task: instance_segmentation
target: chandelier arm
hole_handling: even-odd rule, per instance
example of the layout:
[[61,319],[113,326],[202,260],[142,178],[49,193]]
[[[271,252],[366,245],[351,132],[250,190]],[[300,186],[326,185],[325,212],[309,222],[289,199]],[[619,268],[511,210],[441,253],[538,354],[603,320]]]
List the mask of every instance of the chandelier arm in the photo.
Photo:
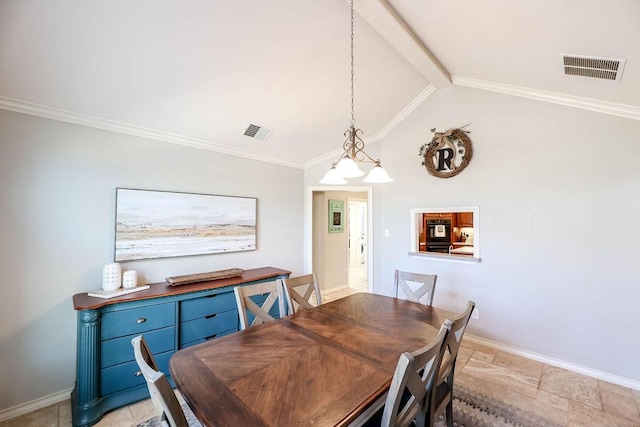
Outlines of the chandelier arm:
[[362,129],[355,129],[353,132],[352,143],[351,145],[354,151],[353,159],[359,162],[375,163],[377,164],[381,163],[379,159],[375,159],[370,156],[364,151],[365,145],[364,141],[359,137],[358,133],[362,133]]
[[352,157],[352,159],[355,154],[355,151],[353,145],[353,140],[352,142],[353,136],[353,127],[349,130],[345,131],[344,135],[346,138],[344,142],[343,143],[343,149],[344,151],[341,156],[339,160],[347,156]]

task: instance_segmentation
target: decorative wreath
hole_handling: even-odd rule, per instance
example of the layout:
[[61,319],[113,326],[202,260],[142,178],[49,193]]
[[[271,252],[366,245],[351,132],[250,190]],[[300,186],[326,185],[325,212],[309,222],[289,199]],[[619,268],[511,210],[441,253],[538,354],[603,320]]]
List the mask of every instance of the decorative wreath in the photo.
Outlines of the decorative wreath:
[[[431,141],[422,145],[420,148],[419,154],[422,159],[422,164],[431,175],[441,178],[450,178],[460,173],[469,163],[472,157],[473,151],[470,138],[466,135],[471,131],[466,131],[461,128],[450,129],[444,132],[437,132],[434,127],[431,131],[434,135]],[[456,165],[453,161],[449,171],[442,171],[437,169],[435,163],[437,160],[437,152],[444,148],[450,148],[460,159],[460,163]]]

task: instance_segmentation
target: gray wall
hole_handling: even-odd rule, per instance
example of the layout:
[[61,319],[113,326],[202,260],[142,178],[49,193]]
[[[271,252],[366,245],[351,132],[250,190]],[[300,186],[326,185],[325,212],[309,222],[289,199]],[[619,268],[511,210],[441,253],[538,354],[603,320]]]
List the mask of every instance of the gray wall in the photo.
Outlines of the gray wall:
[[[640,217],[640,169],[635,164],[640,155],[640,122],[583,110],[452,85],[433,94],[386,137],[370,149],[380,151],[383,165],[396,181],[374,187],[373,202],[374,292],[391,296],[394,269],[438,274],[434,305],[460,312],[469,299],[476,301],[481,319],[471,321],[469,333],[529,352],[640,382],[637,305],[640,300],[638,249],[635,220]],[[410,209],[460,207],[479,206],[482,262],[475,264],[449,263],[410,256]],[[418,155],[420,145],[431,140],[431,127],[441,131],[469,123],[475,156],[467,169],[454,178],[440,179],[429,176]],[[305,185],[314,186],[328,167],[328,163],[305,171]],[[384,237],[383,229],[389,229],[390,237]]]
[[[478,304],[480,319],[472,322],[471,333],[528,351],[640,381],[637,305],[640,299],[638,249],[635,220],[640,217],[640,169],[634,165],[640,156],[640,122],[593,112],[473,89],[453,86],[435,93],[384,139],[382,145],[383,163],[395,181],[380,188],[381,198],[374,200],[380,208],[380,229],[390,229],[390,238],[379,238],[375,251],[379,255],[374,284],[376,293],[390,294],[394,268],[439,275],[434,304],[459,311],[470,298]],[[456,264],[409,257],[409,210],[413,208],[478,206],[480,210],[481,252],[482,261],[478,264]],[[441,131],[468,124],[475,155],[468,168],[456,177],[445,179],[432,178],[421,164],[417,149],[432,138],[431,127]]]
[[[640,298],[635,219],[640,218],[640,171],[633,164],[640,154],[640,122],[607,115],[461,87],[452,87],[436,92],[381,142],[367,147],[368,154],[379,156],[396,182],[374,187],[373,202],[374,291],[390,295],[394,268],[439,274],[435,305],[460,311],[468,299],[477,301],[481,319],[472,321],[471,333],[532,352],[639,381],[636,303]],[[112,260],[116,187],[125,187],[258,197],[258,251],[131,262],[123,267],[137,270],[146,282],[162,281],[165,276],[233,267],[245,268],[270,265],[303,273],[303,243],[310,235],[302,218],[306,213],[303,171],[0,110],[0,410],[73,387],[75,375],[75,315],[71,300],[72,294],[100,288],[102,266]],[[439,262],[409,257],[409,208],[480,206],[482,262],[476,265]],[[430,128],[441,130],[469,123],[475,156],[467,170],[448,181],[431,177],[420,164],[417,148],[431,138]],[[305,186],[315,186],[329,165],[320,165],[304,173]],[[383,237],[383,229],[390,229],[390,237]]]
[[291,270],[297,274],[302,273],[304,195],[302,170],[269,164],[0,110],[0,385],[0,410],[71,388],[75,378],[76,315],[71,300],[73,294],[101,288],[102,266],[113,260],[115,201],[115,187],[124,187],[254,197],[258,198],[258,238],[257,251],[139,261],[123,263],[123,269],[137,269],[142,281],[149,283],[162,281],[168,276],[236,267],[245,269],[264,266],[272,266]]

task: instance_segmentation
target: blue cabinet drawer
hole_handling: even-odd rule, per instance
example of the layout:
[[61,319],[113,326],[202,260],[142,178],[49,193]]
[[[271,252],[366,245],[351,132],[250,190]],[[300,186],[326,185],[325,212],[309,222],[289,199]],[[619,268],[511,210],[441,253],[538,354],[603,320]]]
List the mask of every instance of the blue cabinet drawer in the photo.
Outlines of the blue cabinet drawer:
[[234,292],[225,292],[188,300],[180,302],[180,321],[182,322],[194,319],[211,315],[217,313],[231,310],[237,307]]
[[[107,395],[133,387],[145,384],[145,378],[141,375],[137,362],[133,361],[106,368],[101,371],[101,376],[100,395]],[[169,359],[175,352],[171,351],[153,356],[158,366],[159,370],[167,375],[169,371]]]
[[[103,368],[134,360],[134,354],[131,339],[138,335],[134,334],[123,337],[116,338],[102,342],[101,349],[101,368]],[[173,350],[175,350],[175,326],[165,328],[146,332],[143,335],[150,349],[153,354],[158,354]]]
[[213,338],[216,334],[233,329],[237,331],[239,322],[238,314],[237,310],[232,310],[210,316],[184,322],[180,324],[180,347],[187,343],[197,340],[204,339]]
[[111,312],[103,313],[101,329],[101,340],[104,341],[110,339],[135,334],[139,334],[148,331],[174,325],[175,323],[175,303],[161,304]]
[[218,338],[237,332],[237,328],[236,328],[229,330],[215,334],[207,339],[201,339],[185,343],[180,346],[181,349],[189,347],[208,341],[209,339],[213,339]]

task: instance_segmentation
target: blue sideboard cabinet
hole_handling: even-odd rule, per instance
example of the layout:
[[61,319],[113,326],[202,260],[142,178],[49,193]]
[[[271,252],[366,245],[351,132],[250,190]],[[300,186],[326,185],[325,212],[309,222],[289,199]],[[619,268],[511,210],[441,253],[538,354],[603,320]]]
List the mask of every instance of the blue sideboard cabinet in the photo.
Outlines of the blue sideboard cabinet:
[[166,282],[153,284],[147,290],[111,299],[90,298],[85,292],[73,296],[74,307],[77,311],[77,341],[76,382],[71,397],[73,426],[89,426],[98,422],[104,414],[111,410],[150,397],[145,382],[134,359],[131,338],[143,334],[161,370],[169,376],[169,359],[178,350],[238,331],[239,321],[233,287],[271,281],[288,277],[291,272],[271,267],[245,270],[241,276],[237,277],[170,287]]

